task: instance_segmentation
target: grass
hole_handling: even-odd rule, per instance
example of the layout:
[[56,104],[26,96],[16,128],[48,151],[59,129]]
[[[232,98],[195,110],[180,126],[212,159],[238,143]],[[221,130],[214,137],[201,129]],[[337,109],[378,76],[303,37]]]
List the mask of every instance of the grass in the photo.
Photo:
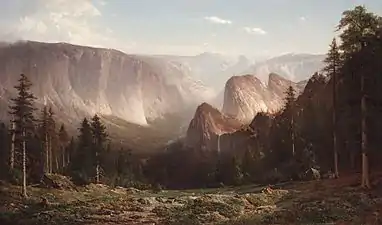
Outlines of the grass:
[[[131,192],[127,189],[120,188],[116,189],[98,185],[91,185],[76,191],[48,189],[29,187],[29,198],[25,200],[21,199],[20,188],[7,184],[0,186],[0,202],[5,203],[0,206],[0,224],[141,224],[150,223],[171,225],[180,224],[218,224],[222,225],[271,224],[340,224],[380,224],[379,214],[382,210],[382,196],[376,191],[363,191],[349,184],[336,184],[331,181],[321,181],[317,182],[292,183],[280,185],[271,193],[261,193],[262,187],[254,185],[216,189],[201,189],[181,191],[173,190],[168,190],[157,193],[150,191]],[[47,208],[40,205],[40,197],[48,199],[50,203]]]

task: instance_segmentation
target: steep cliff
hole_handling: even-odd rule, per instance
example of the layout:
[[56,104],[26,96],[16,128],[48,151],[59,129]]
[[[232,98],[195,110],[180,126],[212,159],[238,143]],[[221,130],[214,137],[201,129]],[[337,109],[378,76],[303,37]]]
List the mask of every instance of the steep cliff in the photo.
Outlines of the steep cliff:
[[230,78],[227,82],[225,87],[224,100],[222,112],[239,120],[245,123],[249,123],[255,116],[259,112],[274,112],[280,109],[284,101],[285,90],[291,85],[295,88],[297,93],[301,92],[304,83],[299,83],[299,85],[284,78],[276,74],[272,73],[269,76],[267,86],[256,77],[252,75],[236,76]]
[[97,113],[110,116],[115,116],[132,123],[146,125],[151,121],[160,118],[164,115],[178,112],[192,105],[197,105],[213,96],[213,92],[204,86],[201,82],[197,81],[186,75],[178,65],[162,61],[160,59],[126,54],[115,50],[77,46],[63,43],[53,44],[33,42],[22,42],[0,46],[0,100],[2,116],[5,117],[6,101],[15,94],[13,87],[16,83],[20,73],[26,74],[34,84],[32,92],[36,95],[38,104],[49,104],[67,121],[74,121],[86,115]]
[[189,125],[187,132],[186,139],[186,143],[188,146],[200,149],[217,150],[217,138],[221,135],[227,133],[233,133],[241,127],[241,124],[237,121],[224,115],[217,109],[206,103],[203,103],[197,108],[194,116]]

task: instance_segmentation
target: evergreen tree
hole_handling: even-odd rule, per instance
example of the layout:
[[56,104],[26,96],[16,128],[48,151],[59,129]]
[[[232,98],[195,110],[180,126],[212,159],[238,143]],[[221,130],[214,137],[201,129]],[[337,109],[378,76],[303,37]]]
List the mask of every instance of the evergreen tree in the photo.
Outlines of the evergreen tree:
[[47,132],[48,130],[48,145],[49,161],[50,173],[57,172],[59,171],[59,165],[58,160],[59,156],[57,147],[58,145],[58,140],[56,129],[56,123],[54,117],[54,113],[51,107],[49,107],[48,114],[48,118],[47,123],[48,127]]
[[44,106],[41,112],[40,121],[40,128],[39,126],[40,133],[40,137],[43,147],[44,151],[43,152],[43,156],[44,162],[43,171],[45,174],[50,173],[50,169],[49,150],[49,141],[48,122],[48,116],[49,116],[47,107],[45,106]]
[[[344,58],[347,60],[353,59],[354,54],[362,52],[367,45],[367,41],[371,36],[375,36],[379,30],[381,22],[381,18],[374,14],[367,11],[364,6],[357,6],[352,10],[348,10],[344,12],[338,26],[338,30],[343,32],[340,35],[342,43],[340,47],[344,54]],[[368,151],[369,146],[368,145],[367,124],[366,120],[368,112],[368,108],[366,92],[366,75],[364,70],[366,61],[362,60],[369,57],[365,55],[358,57],[359,60],[352,62],[351,76],[354,76],[356,71],[358,71],[360,82],[360,92],[361,98],[360,102],[361,114],[361,140],[362,162],[362,180],[361,185],[366,188],[370,188],[369,174]]]
[[[77,149],[71,155],[71,162],[70,166],[72,174],[76,181],[85,182],[85,183],[89,182],[89,177],[91,177],[92,167],[93,162],[94,158],[91,151],[92,151],[93,141],[92,130],[88,121],[87,118],[84,118],[79,129],[78,144],[75,149]],[[74,142],[72,139],[70,147],[74,146]]]
[[336,178],[340,177],[339,176],[338,165],[338,156],[337,133],[337,114],[336,116],[337,108],[337,81],[341,66],[341,57],[338,46],[337,45],[336,39],[334,38],[331,45],[330,44],[330,49],[325,60],[326,66],[324,70],[331,79],[332,85],[332,95],[333,95],[332,99],[333,103],[332,109],[332,113],[333,133],[332,131],[333,137],[333,143],[334,163],[334,173]]
[[107,140],[108,135],[106,131],[106,127],[102,124],[98,115],[96,115],[92,118],[91,129],[92,127],[93,143],[93,148],[95,156],[96,172],[96,183],[100,183],[100,168],[101,170],[100,163],[100,158],[105,149],[105,145]]
[[71,137],[71,138],[68,145],[67,146],[66,153],[67,151],[67,158],[66,156],[67,164],[67,168],[71,169],[70,168],[71,163],[73,159],[74,157],[75,159],[76,149],[76,143],[74,137]]
[[22,73],[18,81],[20,83],[14,87],[18,93],[17,97],[10,100],[14,103],[10,106],[10,113],[13,117],[16,125],[16,133],[17,139],[21,141],[22,147],[22,160],[23,182],[23,196],[27,198],[27,192],[26,188],[27,180],[26,182],[27,170],[26,166],[27,160],[27,147],[28,137],[32,136],[34,129],[34,125],[35,119],[33,114],[35,110],[33,105],[36,98],[34,96],[30,91],[32,84],[28,78]]
[[59,130],[59,135],[58,133],[59,138],[59,142],[61,157],[61,162],[62,172],[63,172],[69,161],[69,155],[67,147],[70,141],[69,136],[64,125],[65,124],[62,124]]
[[285,113],[286,118],[285,118],[289,125],[289,131],[291,144],[292,150],[292,156],[296,155],[295,154],[295,111],[296,107],[295,106],[296,98],[295,89],[291,86],[289,86],[286,92],[285,103],[283,111],[284,115]]
[[7,171],[7,153],[9,141],[8,138],[8,129],[5,124],[1,122],[0,125],[0,178],[5,177],[5,171]]
[[11,142],[11,147],[9,157],[9,167],[11,171],[14,169],[15,159],[15,155],[16,137],[16,125],[15,120],[13,115],[12,118],[10,122],[11,126],[11,129],[10,127],[9,131],[12,137]]

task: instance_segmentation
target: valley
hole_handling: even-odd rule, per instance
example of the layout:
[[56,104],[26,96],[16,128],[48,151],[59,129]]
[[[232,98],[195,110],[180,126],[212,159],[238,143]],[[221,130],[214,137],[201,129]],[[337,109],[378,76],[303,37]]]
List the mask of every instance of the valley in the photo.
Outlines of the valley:
[[[0,5],[24,15],[13,25],[0,20],[0,78],[0,224],[120,224],[183,225],[308,224],[382,224],[381,164],[382,128],[382,17],[362,5],[344,9],[335,5],[325,12],[328,16],[320,16],[318,26],[309,25],[315,19],[301,15],[292,21],[287,14],[273,13],[268,29],[241,24],[246,20],[244,8],[236,21],[213,16],[192,18],[198,14],[185,11],[197,6],[182,1],[164,7],[157,5],[155,12],[138,13],[142,7],[122,8],[126,11],[119,21],[108,10],[116,4],[131,4],[131,1],[79,1],[72,5],[60,0],[34,2],[27,6],[5,0]],[[323,52],[327,54],[289,53],[295,48],[300,51]],[[113,25],[120,30],[104,29],[91,25]],[[126,42],[120,42],[114,33],[125,34]],[[317,10],[330,8],[317,2]],[[164,31],[168,23],[178,28]],[[143,21],[163,24],[143,25]],[[15,38],[19,33],[31,38]],[[328,44],[326,37],[334,37]],[[208,25],[210,32],[201,28]],[[127,15],[136,18],[127,21]],[[340,21],[332,20],[340,15]]]

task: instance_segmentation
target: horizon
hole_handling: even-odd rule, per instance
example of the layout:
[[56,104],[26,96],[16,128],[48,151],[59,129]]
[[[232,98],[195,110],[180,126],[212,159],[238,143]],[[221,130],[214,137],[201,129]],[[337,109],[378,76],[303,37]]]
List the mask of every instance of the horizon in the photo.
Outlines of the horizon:
[[99,46],[84,45],[66,42],[53,42],[43,41],[29,40],[25,40],[19,39],[21,40],[9,41],[0,41],[0,44],[6,44],[10,45],[14,44],[30,42],[36,43],[47,44],[66,44],[76,46],[89,48],[108,49],[113,50],[120,51],[125,54],[130,55],[142,56],[163,57],[194,57],[206,54],[212,55],[216,55],[224,57],[239,57],[243,56],[249,59],[269,60],[270,59],[286,56],[295,56],[293,55],[300,56],[304,55],[311,56],[323,56],[327,54],[325,53],[320,53],[298,52],[284,52],[279,54],[279,55],[268,56],[262,55],[264,56],[258,56],[250,57],[246,55],[241,54],[237,55],[226,55],[222,53],[216,52],[203,52],[192,55],[193,54],[187,55],[164,54],[135,53],[129,53],[119,49]]
[[334,2],[328,0],[311,2],[282,0],[256,1],[244,0],[234,3],[227,0],[221,1],[213,0],[206,2],[196,0],[191,2],[183,0],[179,1],[169,0],[159,3],[148,0],[138,1],[92,0],[86,0],[78,2],[59,0],[5,0],[0,3],[0,41],[13,42],[20,40],[27,40],[52,43],[61,42],[78,45],[115,49],[129,54],[146,55],[160,55],[193,56],[205,53],[215,53],[228,56],[265,57],[274,57],[291,53],[320,55],[325,54],[332,39],[336,35],[335,28],[341,17],[342,12],[353,8],[357,5],[365,5],[369,11],[382,14],[382,2],[375,0],[356,0],[351,2],[343,0]]

